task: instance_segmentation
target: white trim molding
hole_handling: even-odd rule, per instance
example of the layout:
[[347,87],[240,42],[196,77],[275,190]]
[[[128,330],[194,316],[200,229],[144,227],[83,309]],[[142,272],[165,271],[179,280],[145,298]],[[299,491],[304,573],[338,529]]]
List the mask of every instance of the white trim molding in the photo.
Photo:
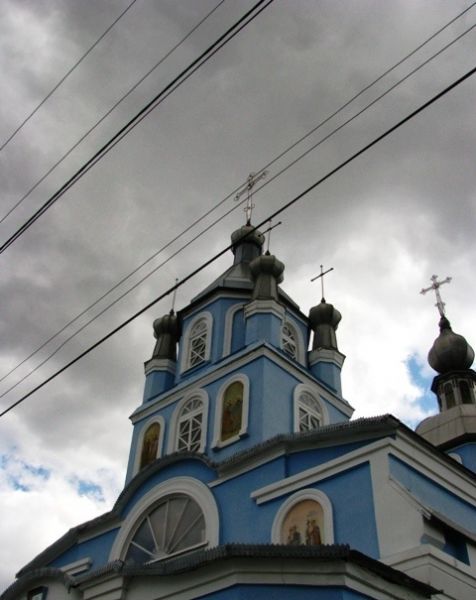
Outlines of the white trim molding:
[[233,325],[235,314],[244,309],[245,303],[241,303],[235,304],[228,308],[227,312],[226,310],[225,318],[223,340],[222,357],[228,356],[231,352],[232,341],[233,335]]
[[87,570],[91,567],[92,563],[92,559],[90,557],[86,557],[60,567],[60,570],[69,575],[75,575],[83,572]]
[[244,312],[245,319],[247,319],[255,314],[259,314],[264,313],[269,314],[273,314],[279,319],[283,320],[285,315],[285,309],[281,304],[274,300],[254,300],[245,305]]
[[162,456],[163,441],[165,428],[165,421],[163,417],[159,415],[155,415],[144,422],[142,426],[139,434],[135,451],[133,472],[133,476],[139,472],[142,449],[145,433],[152,424],[156,423],[160,426],[156,459]]
[[202,427],[200,445],[198,452],[204,452],[207,438],[208,415],[209,409],[209,398],[207,392],[202,389],[192,389],[178,402],[176,407],[170,420],[168,442],[168,453],[170,454],[177,451],[179,427],[178,426],[182,410],[189,401],[195,397],[199,397],[201,400],[203,405],[202,418]]
[[218,508],[214,496],[206,485],[193,478],[184,476],[170,479],[156,486],[141,498],[126,517],[113,544],[109,557],[109,561],[122,560],[127,552],[128,546],[143,518],[161,499],[172,494],[183,494],[192,498],[199,506],[204,516],[206,532],[206,543],[208,547],[213,547],[219,544],[219,517]]
[[[243,436],[247,434],[248,427],[249,405],[249,388],[250,390],[249,378],[243,374],[239,374],[231,377],[221,385],[216,397],[215,414],[214,433],[212,445],[213,448],[221,448],[240,440]],[[224,395],[229,386],[236,382],[240,382],[243,386],[242,417],[240,432],[232,437],[224,441],[221,441],[221,427],[223,408]]]
[[[180,364],[180,370],[182,373],[210,360],[211,349],[213,328],[213,315],[208,311],[204,311],[197,314],[190,322],[187,326],[182,338],[182,348]],[[201,319],[206,322],[206,343],[203,361],[194,365],[190,365],[190,335],[193,329]]]
[[278,510],[274,519],[271,532],[271,543],[276,544],[282,544],[281,533],[283,523],[290,510],[299,503],[305,500],[311,500],[319,503],[323,510],[323,530],[322,537],[325,544],[334,544],[333,514],[331,500],[320,490],[311,488],[307,488],[298,491],[284,501]]
[[169,359],[159,358],[152,358],[144,363],[144,368],[145,376],[152,372],[159,371],[166,371],[175,374],[176,368],[176,362]]

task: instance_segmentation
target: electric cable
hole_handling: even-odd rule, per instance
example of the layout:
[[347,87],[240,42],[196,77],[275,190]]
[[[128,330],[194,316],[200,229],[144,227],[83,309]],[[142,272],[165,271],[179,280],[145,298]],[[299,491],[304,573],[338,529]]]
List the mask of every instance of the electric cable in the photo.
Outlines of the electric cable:
[[137,0],[132,0],[130,3],[109,26],[93,44],[76,62],[50,91],[44,98],[22,122],[17,127],[9,137],[4,141],[0,147],[1,152],[7,145],[25,125],[36,113],[81,63],[92,51],[113,28],[118,22],[129,10],[133,6]]
[[[158,270],[222,220],[244,202],[241,202],[218,218],[177,250],[169,257],[158,265],[136,283],[65,339],[44,359],[14,384],[4,391],[0,396],[2,398],[19,385],[53,357],[72,339],[119,301],[125,297]],[[185,234],[233,195],[241,186],[240,186],[196,220],[184,230],[163,246],[117,283],[50,337],[7,373],[0,378],[0,382],[5,379],[86,313],[154,258]],[[422,68],[473,29],[476,25],[473,25],[418,66],[355,114],[318,141],[303,153],[275,174],[254,192],[257,193],[293,166],[312,151],[338,132],[398,86]],[[258,172],[263,171],[286,153],[285,151]],[[328,117],[311,131],[315,131],[332,117]],[[296,141],[290,148],[296,147]],[[301,140],[308,137],[307,133]],[[348,106],[348,102],[343,106]]]
[[146,79],[164,62],[223,4],[227,0],[220,0],[216,6],[197,22],[195,26],[169,50],[124,94],[71,146],[36,182],[4,215],[0,220],[0,224],[46,179],[100,124],[126,99],[137,89],[142,82]]
[[[245,237],[249,236],[260,227],[288,209],[320,185],[405,124],[476,73],[476,66],[469,71],[400,120],[384,132],[365,145],[296,196],[287,202],[251,229]],[[2,417],[25,400],[95,349],[153,306],[183,285],[231,249],[234,244],[230,244],[206,261],[145,306],[86,349],[46,379],[1,412],[0,417]]]
[[96,164],[148,115],[172,93],[186,81],[204,64],[270,5],[275,0],[257,0],[259,1],[233,25],[204,51],[199,57],[194,60],[185,68],[115,134],[85,163],[67,181],[60,189],[56,192],[11,236],[0,247],[1,254],[17,239],[69,189]]

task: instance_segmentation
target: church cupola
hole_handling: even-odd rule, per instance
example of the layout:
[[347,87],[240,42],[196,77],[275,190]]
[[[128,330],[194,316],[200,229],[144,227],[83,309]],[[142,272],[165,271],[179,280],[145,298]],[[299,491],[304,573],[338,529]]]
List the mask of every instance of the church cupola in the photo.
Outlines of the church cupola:
[[440,315],[439,327],[440,333],[433,343],[428,355],[428,361],[430,365],[438,374],[433,380],[431,388],[438,399],[439,413],[422,421],[417,428],[417,432],[431,442],[438,446],[449,449],[459,444],[462,440],[472,438],[476,439],[476,372],[470,368],[475,356],[472,348],[463,336],[453,332],[449,321],[445,314],[444,307],[438,288],[444,283],[449,283],[450,277],[440,282],[433,275],[432,280],[433,284],[421,293],[431,290],[435,291],[437,299],[436,305]]
[[234,256],[234,264],[236,265],[240,263],[249,263],[254,259],[260,256],[262,252],[262,248],[264,241],[264,235],[252,226],[249,224],[241,227],[233,232],[231,236],[232,245],[232,249]]
[[146,380],[144,392],[144,402],[147,401],[172,387],[174,383],[177,356],[176,349],[180,336],[180,325],[176,314],[171,310],[169,314],[155,320],[153,324],[154,336],[157,341],[155,345],[151,359],[144,364],[145,368]]
[[285,313],[284,307],[279,301],[279,293],[278,286],[283,280],[284,264],[268,251],[263,255],[254,258],[250,265],[250,269],[254,284],[251,301],[245,308],[246,330],[246,345],[262,340],[276,347],[281,347],[282,330]]
[[336,335],[336,330],[342,317],[340,312],[331,304],[326,302],[323,296],[320,303],[310,309],[309,318],[310,327],[313,332],[313,340],[312,349],[309,355],[309,368],[316,378],[322,381],[328,385],[340,395],[342,394],[341,383],[341,370],[345,357],[338,349]]

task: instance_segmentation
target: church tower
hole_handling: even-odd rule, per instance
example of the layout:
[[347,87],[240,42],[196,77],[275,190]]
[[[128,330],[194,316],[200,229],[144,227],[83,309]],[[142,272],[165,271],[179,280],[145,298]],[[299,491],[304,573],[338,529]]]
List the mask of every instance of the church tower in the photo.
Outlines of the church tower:
[[133,430],[125,485],[111,511],[71,529],[19,571],[15,582],[0,596],[0,600],[241,600],[245,598],[283,600],[422,600],[437,594],[440,600],[469,600],[476,597],[476,469],[471,452],[475,374],[470,368],[473,355],[469,345],[443,321],[429,361],[439,372],[434,384],[442,413],[419,426],[426,440],[390,415],[351,420],[353,409],[343,396],[340,377],[344,356],[338,349],[336,331],[342,317],[337,309],[323,298],[305,315],[282,287],[286,265],[268,251],[263,253],[264,236],[249,223],[232,233],[233,264],[177,313],[173,311],[153,321],[154,344],[151,358],[145,362],[144,396],[131,416]]

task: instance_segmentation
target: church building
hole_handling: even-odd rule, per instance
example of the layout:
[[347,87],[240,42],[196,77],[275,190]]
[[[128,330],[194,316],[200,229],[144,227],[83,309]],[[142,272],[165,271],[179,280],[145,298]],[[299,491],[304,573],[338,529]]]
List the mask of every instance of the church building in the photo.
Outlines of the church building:
[[305,315],[280,286],[285,265],[263,248],[264,236],[249,224],[232,233],[233,265],[181,309],[154,320],[155,344],[151,358],[145,364],[144,398],[130,417],[133,428],[125,486],[111,511],[73,528],[21,569],[0,600],[101,600],[224,599],[421,600],[425,598],[468,600],[476,599],[476,373],[471,368],[475,354],[463,336],[454,334],[441,306],[440,330],[428,358],[437,374],[431,387],[438,400],[440,413],[423,421],[415,432],[390,415],[351,420],[353,409],[341,392],[341,371],[345,358],[337,346],[336,331],[342,315],[323,298]]

